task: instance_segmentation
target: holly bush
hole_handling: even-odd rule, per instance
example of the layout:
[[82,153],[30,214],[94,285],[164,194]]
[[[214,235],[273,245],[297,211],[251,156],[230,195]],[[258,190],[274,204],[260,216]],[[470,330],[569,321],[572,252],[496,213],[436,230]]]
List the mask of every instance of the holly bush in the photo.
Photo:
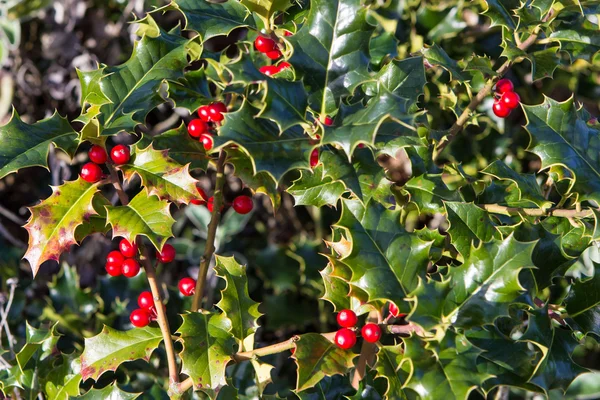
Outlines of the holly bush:
[[[5,296],[2,301],[3,350],[0,390],[11,398],[84,399],[182,398],[431,399],[566,397],[585,392],[586,361],[581,348],[593,355],[600,329],[600,257],[595,243],[600,239],[600,125],[595,117],[600,96],[600,2],[573,0],[487,1],[311,0],[174,0],[135,21],[139,38],[129,59],[120,65],[79,72],[82,113],[71,121],[57,114],[29,125],[15,112],[0,132],[0,177],[8,179],[27,167],[48,167],[48,154],[58,149],[80,169],[80,177],[52,187],[52,194],[29,209],[29,245],[24,255],[33,278],[60,263],[60,272],[51,274],[44,296],[31,296],[43,283],[16,286],[17,267],[3,267]],[[76,262],[103,267],[96,257],[73,258],[74,245],[101,243],[107,234],[118,240],[100,249],[108,275],[82,287]],[[154,129],[157,110],[172,110],[180,126],[165,130]],[[287,221],[291,211],[300,214],[300,227],[291,223],[274,230],[271,216]]]

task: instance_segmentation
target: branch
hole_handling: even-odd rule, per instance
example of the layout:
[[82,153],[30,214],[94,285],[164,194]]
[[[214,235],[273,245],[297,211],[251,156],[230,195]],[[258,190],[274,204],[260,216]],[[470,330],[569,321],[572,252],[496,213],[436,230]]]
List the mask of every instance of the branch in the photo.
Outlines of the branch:
[[215,250],[215,244],[216,232],[220,221],[221,213],[221,208],[223,201],[222,191],[225,181],[225,176],[224,172],[226,157],[226,152],[221,150],[217,164],[217,170],[215,188],[213,196],[213,208],[211,220],[208,226],[208,231],[204,254],[201,259],[195,290],[192,302],[192,311],[197,311],[201,306],[202,299],[209,265]]
[[[434,151],[433,160],[436,161],[448,144],[454,140],[457,135],[464,127],[471,115],[477,108],[490,94],[495,84],[508,70],[512,66],[513,62],[507,59],[496,72],[496,76],[489,79],[482,90],[477,94],[449,130],[445,138],[438,143]],[[538,36],[540,28],[538,26],[533,33],[524,41],[519,44],[518,48],[524,51],[532,45],[536,40]]]
[[541,217],[548,216],[571,218],[582,218],[593,217],[593,213],[592,209],[582,210],[560,209],[556,208],[547,210],[541,209],[529,208],[509,207],[496,204],[478,204],[479,207],[489,212],[499,214],[503,214],[511,216],[515,216],[524,215]]
[[[372,364],[377,349],[377,345],[374,343],[370,343],[365,340],[363,340],[360,354],[353,377],[351,384],[354,389],[358,390],[360,383],[366,374],[366,368],[368,363]],[[377,317],[381,315],[376,311],[371,311],[367,318],[367,322],[370,323],[380,322]]]
[[123,189],[122,184],[119,178],[117,171],[111,163],[105,163],[110,172],[111,180],[110,180],[116,190],[120,201],[123,206],[128,205],[129,199],[126,193]]
[[179,381],[179,375],[172,338],[160,287],[157,280],[154,266],[151,264],[148,249],[144,247],[144,254],[143,263],[147,278],[153,297],[155,307],[157,314],[157,321],[162,333],[167,357],[169,373],[170,384],[177,384]]

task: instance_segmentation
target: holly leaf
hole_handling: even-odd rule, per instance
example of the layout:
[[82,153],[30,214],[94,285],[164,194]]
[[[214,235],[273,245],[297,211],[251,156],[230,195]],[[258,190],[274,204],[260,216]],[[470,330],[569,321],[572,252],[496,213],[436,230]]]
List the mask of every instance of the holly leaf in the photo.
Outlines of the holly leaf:
[[172,217],[169,210],[169,203],[160,199],[156,196],[150,196],[143,190],[133,198],[127,206],[106,206],[107,214],[107,222],[111,225],[113,232],[113,236],[120,236],[133,242],[138,235],[146,236],[158,250],[162,250],[162,247],[169,237],[173,236],[171,228],[175,221]]
[[115,384],[104,387],[101,389],[97,389],[93,388],[83,395],[79,396],[69,397],[70,400],[133,400],[139,397],[143,393],[134,393],[126,392],[122,390]]
[[253,173],[264,171],[273,177],[278,182],[285,173],[294,168],[308,168],[308,160],[313,147],[300,127],[296,126],[285,131],[280,134],[277,125],[264,119],[254,118],[255,114],[254,110],[246,101],[238,111],[226,114],[224,123],[219,132],[219,136],[215,137],[215,151],[229,143],[234,143],[244,148],[251,157],[253,168]]
[[185,72],[183,76],[175,82],[168,82],[169,94],[169,98],[174,102],[177,107],[181,107],[186,109],[191,113],[196,112],[200,106],[211,103],[212,96],[205,69],[200,69]]
[[158,327],[153,327],[149,326],[142,328],[136,328],[125,331],[119,331],[105,325],[99,334],[90,338],[84,339],[84,350],[81,356],[81,375],[84,381],[90,378],[96,381],[104,373],[108,371],[115,371],[122,363],[135,360],[142,359],[148,362],[151,355],[163,339],[162,333]]
[[439,66],[447,70],[450,74],[452,79],[460,81],[469,81],[469,77],[465,75],[460,67],[456,61],[449,57],[447,53],[439,46],[436,44],[431,45],[433,46],[423,48],[421,51],[425,59],[430,65]]
[[406,399],[406,395],[403,388],[409,377],[409,373],[403,370],[401,366],[404,356],[404,352],[403,345],[388,346],[381,346],[377,354],[377,362],[375,366],[379,376],[383,378],[387,381],[387,389],[384,394],[386,398],[399,399]]
[[292,186],[286,190],[294,197],[296,206],[303,205],[310,205],[320,207],[326,205],[335,206],[337,202],[346,189],[344,183],[340,181],[335,181],[329,176],[325,175],[322,165],[318,165],[314,171],[304,170],[300,170],[301,177],[294,181]]
[[59,334],[56,330],[56,323],[50,327],[47,328],[42,326],[39,329],[31,326],[26,320],[26,341],[20,351],[16,354],[15,358],[22,373],[26,373],[26,366],[30,360],[34,359],[36,361],[47,359],[52,353],[54,351],[59,338]]
[[[578,317],[592,310],[593,312],[600,304],[600,264],[592,261],[594,268],[593,277],[586,279],[579,279],[574,282],[565,301],[566,307],[569,317],[573,318],[578,322]],[[598,312],[595,312],[590,315],[594,315]]]
[[235,342],[234,337],[230,331],[232,327],[231,322],[224,314],[219,315],[206,312],[196,312],[182,315],[183,322],[177,332],[180,336],[179,340],[183,346],[180,356],[182,363],[182,372],[189,376],[193,380],[195,390],[201,390],[211,398],[215,398],[219,389],[227,384],[225,377],[225,369],[233,353]]
[[477,245],[481,242],[485,243],[495,239],[500,239],[501,235],[490,218],[488,213],[484,210],[472,203],[450,202],[446,202],[445,205],[448,218],[450,225],[448,232],[451,237],[451,242],[464,257],[468,256],[473,244]]
[[337,109],[341,98],[350,95],[359,84],[369,79],[368,69],[369,61],[369,45],[374,29],[366,20],[367,8],[363,7],[360,0],[313,0],[311,5],[306,22],[295,34],[287,39],[295,49],[289,61],[299,72],[303,72],[302,78],[310,94],[309,101],[310,107],[324,115],[334,113]]
[[578,22],[565,24],[564,30],[562,26],[554,30],[548,37],[548,41],[559,43],[561,50],[568,52],[573,62],[580,58],[592,63],[596,62],[600,53],[600,36],[598,24],[584,18],[580,18]]
[[180,165],[168,157],[168,150],[157,151],[151,145],[143,149],[136,146],[130,162],[118,168],[123,172],[125,180],[130,180],[136,175],[141,179],[142,184],[145,188],[148,195],[157,195],[160,199],[168,200],[177,204],[187,204],[192,200],[197,199],[199,195],[195,185],[199,182],[190,176],[189,171],[189,165]]
[[29,233],[29,246],[24,256],[29,262],[34,276],[36,275],[41,264],[47,260],[58,261],[61,253],[70,249],[71,245],[76,244],[75,231],[77,227],[83,224],[85,219],[97,214],[93,207],[92,202],[98,190],[98,184],[91,184],[80,178],[75,181],[67,181],[62,186],[52,187],[53,194],[38,205],[29,208],[31,215],[29,221],[24,227]]
[[516,9],[520,8],[520,3],[516,0],[484,0],[488,7],[483,13],[491,20],[491,26],[503,26],[512,30],[517,30],[517,24],[513,16]]
[[24,168],[38,166],[48,169],[48,160],[49,146],[53,144],[63,150],[72,158],[78,146],[77,135],[66,118],[61,117],[57,112],[49,118],[37,122],[32,125],[27,124],[22,121],[14,108],[10,121],[0,129],[0,139],[3,149],[0,155],[0,178]]
[[325,292],[321,298],[330,302],[334,307],[334,311],[338,312],[344,309],[351,309],[350,287],[347,281],[348,280],[336,275],[339,275],[339,269],[335,266],[342,263],[340,262],[334,263],[333,259],[327,266],[327,267],[320,272],[324,284]]
[[446,185],[442,179],[442,174],[422,174],[424,175],[415,176],[406,182],[403,188],[410,196],[410,201],[416,205],[421,213],[427,213],[432,214],[445,212],[444,202],[458,202],[462,201],[462,197],[459,191],[455,190],[450,190]]
[[271,19],[276,12],[280,11],[284,11],[293,4],[288,0],[240,0],[241,3],[250,11],[257,14],[261,17],[267,22]]
[[187,132],[187,127],[182,123],[179,128],[172,129],[154,137],[150,140],[144,141],[143,145],[147,145],[151,143],[153,148],[157,150],[168,150],[168,157],[182,165],[189,164],[190,169],[197,169],[206,170],[210,159],[200,141],[192,139]]
[[262,314],[258,310],[259,304],[251,299],[248,292],[248,280],[246,274],[246,268],[237,263],[234,257],[228,257],[216,256],[215,273],[226,282],[226,286],[221,292],[221,300],[216,304],[224,313],[231,322],[231,333],[241,344],[240,348],[245,349],[244,341],[250,336],[254,335],[259,326],[258,321]]
[[53,368],[45,380],[44,388],[47,400],[66,400],[72,397],[69,396],[76,396],[80,394],[79,388],[82,378],[80,373],[81,365],[79,357],[72,355],[63,355],[61,364],[57,367]]
[[541,171],[556,166],[566,167],[574,177],[571,181],[569,190],[578,194],[578,201],[593,200],[600,201],[600,161],[593,154],[596,150],[600,151],[600,146],[596,139],[600,133],[600,130],[596,127],[588,125],[576,108],[573,97],[561,103],[545,96],[543,104],[532,106],[523,106],[528,122],[526,128],[532,137],[528,150],[540,157],[542,165]]
[[297,380],[296,391],[302,391],[308,389],[314,386],[326,376],[330,376],[346,373],[353,365],[352,359],[357,355],[349,350],[343,350],[320,334],[313,333],[309,333],[300,336],[300,340],[296,342],[296,350],[293,357],[298,365]]

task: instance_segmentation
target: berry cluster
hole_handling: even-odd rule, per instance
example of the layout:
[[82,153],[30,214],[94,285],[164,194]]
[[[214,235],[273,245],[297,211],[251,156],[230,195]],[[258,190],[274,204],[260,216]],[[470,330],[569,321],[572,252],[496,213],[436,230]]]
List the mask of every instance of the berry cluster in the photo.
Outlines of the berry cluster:
[[136,327],[141,328],[146,326],[152,321],[156,320],[157,316],[154,300],[151,292],[147,291],[143,291],[138,297],[138,304],[139,308],[132,311],[130,315],[130,320],[132,324]]
[[213,149],[214,143],[213,137],[211,131],[211,126],[213,123],[218,124],[224,119],[224,113],[227,113],[227,108],[225,104],[221,102],[216,102],[205,106],[199,107],[198,112],[199,118],[194,119],[189,123],[187,128],[190,136],[199,140],[207,152]]
[[[351,310],[346,309],[339,312],[337,318],[337,322],[343,328],[336,332],[334,340],[335,344],[342,349],[347,350],[351,348],[356,344],[357,338],[355,331],[356,330],[350,329],[355,327],[358,321],[356,314]],[[368,323],[361,328],[361,335],[366,342],[375,343],[381,338],[382,332],[378,324]]]
[[518,94],[514,92],[514,86],[510,80],[506,79],[501,79],[496,84],[496,98],[493,105],[493,111],[496,116],[500,118],[506,118],[511,112],[514,109],[520,104],[520,98]]
[[[268,37],[262,36],[260,35],[256,38],[254,43],[256,50],[266,55],[270,60],[276,60],[283,56],[280,50],[276,41]],[[276,65],[261,66],[259,69],[260,72],[268,76],[272,76],[291,66],[288,62],[283,61]],[[285,30],[285,36],[291,36],[291,32]]]
[[[105,164],[108,159],[107,151],[102,147],[98,145],[93,145],[89,151],[88,154],[91,161],[83,165],[80,172],[81,178],[90,183],[96,183],[104,176],[100,165]],[[124,145],[116,145],[111,151],[111,158],[114,164],[119,165],[126,164],[130,158],[130,148]]]
[[[253,208],[253,201],[251,197],[242,195],[235,198],[232,204],[233,209],[238,213],[243,215],[249,213]],[[201,187],[196,187],[202,199],[195,199],[191,201],[192,204],[197,205],[202,205],[206,204],[208,209],[212,214],[214,202],[214,196],[208,197],[207,199],[207,195]],[[221,205],[221,212],[224,208],[224,205]]]

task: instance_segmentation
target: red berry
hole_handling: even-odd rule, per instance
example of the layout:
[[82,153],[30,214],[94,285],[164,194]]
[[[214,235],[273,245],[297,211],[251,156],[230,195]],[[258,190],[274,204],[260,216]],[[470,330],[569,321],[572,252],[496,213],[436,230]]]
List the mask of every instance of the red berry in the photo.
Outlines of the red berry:
[[180,291],[182,295],[187,296],[191,296],[193,295],[195,291],[196,281],[191,278],[187,277],[182,279],[181,279],[178,286]]
[[356,334],[351,330],[347,328],[343,328],[338,330],[335,336],[334,341],[336,345],[342,349],[347,350],[353,347],[356,343]]
[[125,259],[122,265],[122,272],[125,277],[130,278],[137,276],[140,270],[140,266],[138,262],[134,259],[132,258],[127,258],[129,259]]
[[512,82],[510,80],[506,79],[500,79],[496,84],[496,92],[501,93],[501,94],[507,92],[514,91],[514,86]]
[[239,214],[248,214],[253,208],[253,203],[252,199],[248,196],[239,196],[234,199],[233,204],[233,209]]
[[255,46],[258,51],[262,53],[266,53],[276,48],[276,44],[275,41],[267,37],[262,36],[258,36],[255,40]]
[[510,114],[511,110],[510,108],[503,103],[499,101],[495,101],[493,105],[493,111],[496,116],[500,118],[504,118],[508,116]]
[[127,258],[131,258],[136,256],[138,251],[138,248],[136,243],[131,243],[126,239],[122,239],[119,244],[119,249],[122,255]]
[[311,168],[312,168],[316,167],[319,162],[319,153],[318,149],[314,149],[311,154],[310,157],[310,164]]
[[279,68],[279,70],[278,72],[282,71],[283,69],[290,68],[291,66],[291,64],[285,61],[279,63],[277,67]]
[[[207,206],[208,210],[212,213],[213,212],[214,198],[212,195],[208,200],[207,202]],[[223,203],[220,208],[220,211],[223,211],[224,207]]]
[[288,37],[293,35],[294,34],[290,31],[286,30],[284,32],[284,36]]
[[204,105],[206,106],[201,106],[198,110],[198,114],[200,118],[203,122],[210,122],[211,120],[209,110],[209,106]]
[[226,113],[228,112],[227,107],[223,102],[216,102],[210,105],[211,108],[220,113]]
[[381,329],[378,324],[371,323],[367,323],[369,324],[364,325],[361,331],[362,336],[366,341],[370,343],[374,343],[378,341],[381,337],[382,331],[381,333]]
[[156,256],[159,262],[164,263],[168,263],[174,260],[175,258],[176,252],[175,248],[171,245],[169,244],[165,244],[162,251],[161,252],[157,251]]
[[213,137],[211,135],[207,134],[201,134],[199,140],[201,142],[205,150],[208,151],[212,150],[214,143]]
[[150,322],[150,314],[147,310],[143,309],[136,309],[130,313],[130,320],[132,324],[136,327],[141,328],[147,326]]
[[354,311],[348,309],[344,309],[339,312],[337,316],[337,320],[338,324],[342,327],[348,328],[353,327],[357,324],[358,320],[356,315]]
[[109,275],[114,277],[119,276],[122,274],[122,270],[120,265],[114,264],[108,264],[108,262],[105,266],[105,268],[107,272]]
[[332,126],[333,124],[333,120],[330,116],[326,116],[324,120],[324,124],[327,126]]
[[514,109],[518,106],[520,102],[520,98],[518,94],[514,92],[510,91],[508,92],[503,93],[499,101],[505,105],[510,109]]
[[394,317],[402,317],[406,315],[407,314],[401,313],[400,313],[398,308],[394,303],[390,303],[389,308],[390,314]]
[[220,103],[210,104],[208,111],[209,113],[210,120],[214,122],[221,122],[224,118],[222,108],[216,105]]
[[138,305],[141,309],[150,310],[155,305],[152,293],[149,291],[143,291],[138,297]]
[[260,72],[267,76],[271,76],[279,72],[280,71],[278,67],[276,66],[262,66],[264,67],[260,67],[259,70]]
[[200,199],[195,199],[191,200],[191,203],[195,205],[202,205],[206,203],[207,196],[203,189],[197,186],[196,188],[201,197]]
[[295,355],[296,351],[296,347],[292,347],[290,350],[292,355]]
[[128,146],[122,145],[118,145],[114,147],[113,147],[111,151],[111,158],[115,164],[120,165],[125,164],[129,161],[130,157],[130,150]]
[[205,122],[200,119],[193,119],[188,125],[187,130],[188,128],[188,132],[192,137],[196,138],[200,137],[200,135],[205,133],[208,132],[209,128],[206,122]]
[[279,59],[282,55],[282,53],[277,49],[275,50],[270,51],[266,53],[265,53],[268,58],[272,60],[274,60]]
[[97,145],[93,145],[90,149],[88,153],[89,157],[91,161],[97,164],[104,164],[107,160],[108,157],[106,151],[103,147]]
[[116,266],[120,269],[123,263],[124,259],[123,255],[118,251],[114,250],[116,251],[112,251],[107,255],[106,260],[106,265]]
[[96,164],[92,162],[89,162],[82,166],[80,174],[81,178],[86,181],[90,183],[95,183],[99,181],[102,177],[102,171],[100,167]]

